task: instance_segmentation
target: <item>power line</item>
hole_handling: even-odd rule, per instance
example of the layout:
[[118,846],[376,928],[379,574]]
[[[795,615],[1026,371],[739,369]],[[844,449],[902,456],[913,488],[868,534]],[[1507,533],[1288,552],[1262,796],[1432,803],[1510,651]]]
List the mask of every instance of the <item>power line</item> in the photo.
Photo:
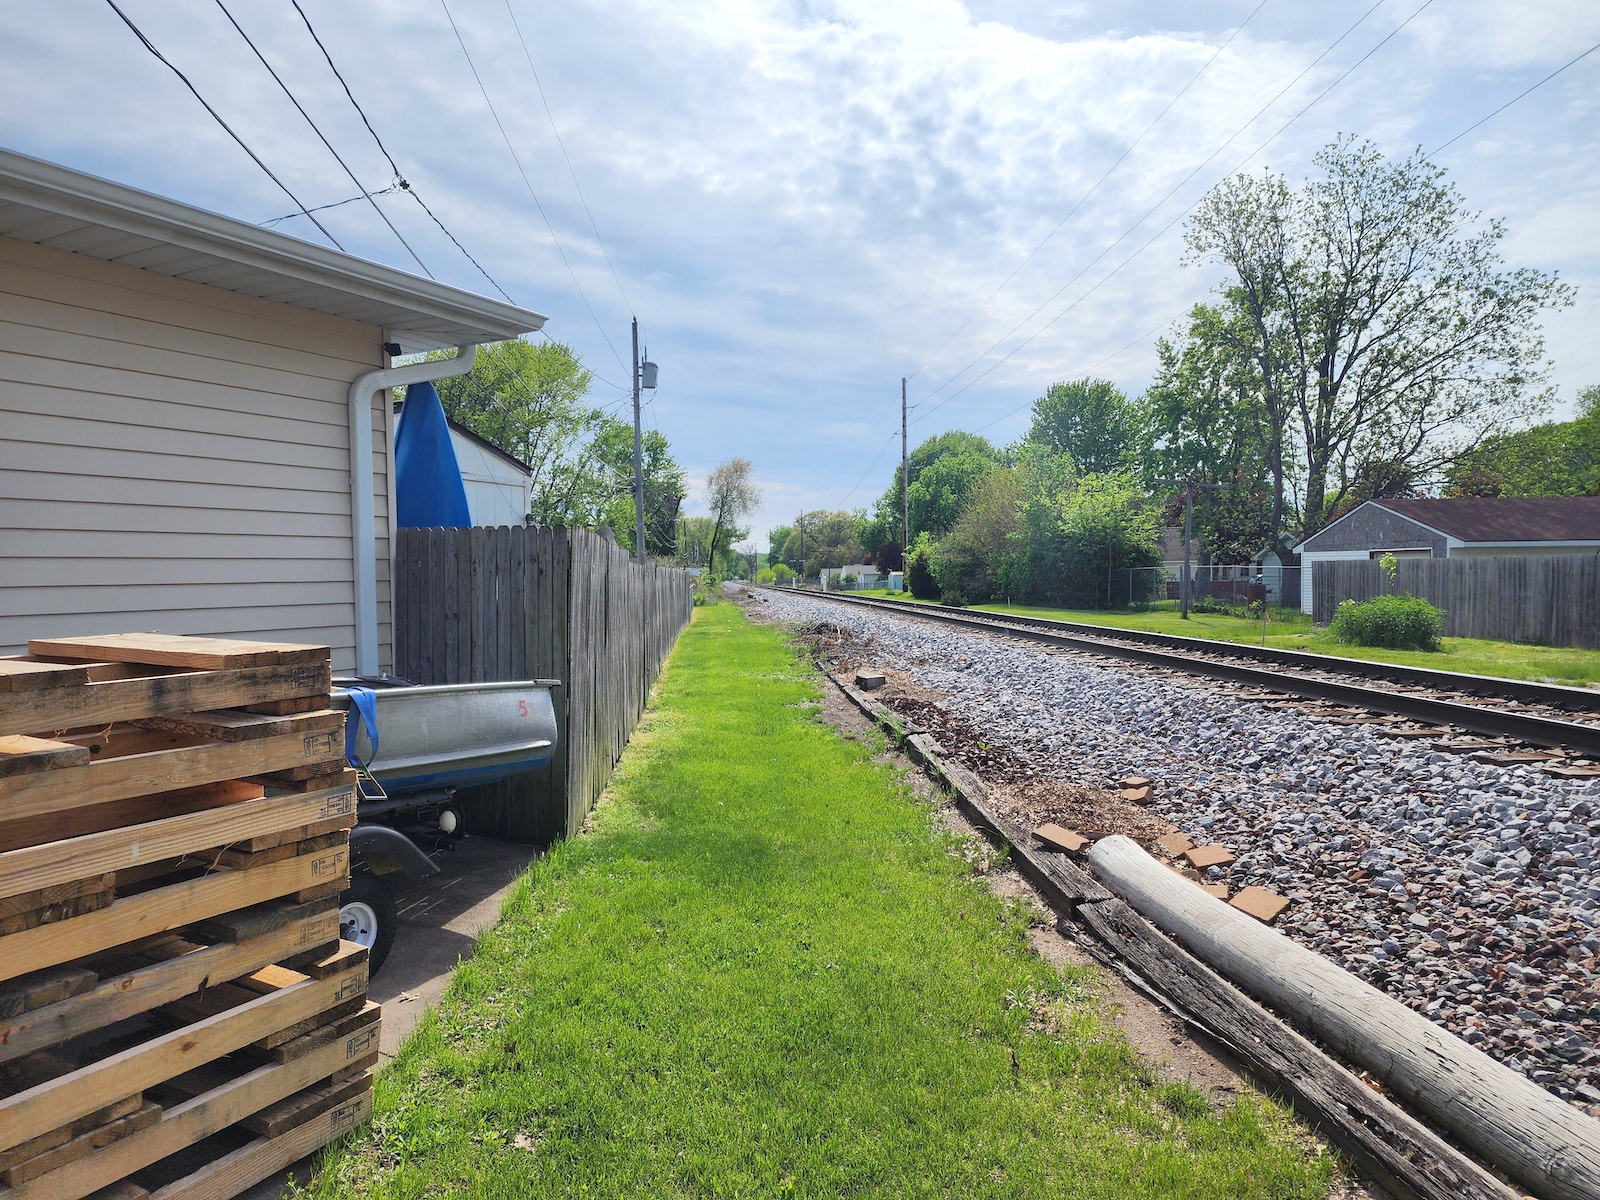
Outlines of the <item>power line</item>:
[[[1074,378],[1085,377],[1091,372],[1162,330],[1183,315],[1181,313],[1174,317],[1165,319],[1156,326],[1127,343],[1117,350],[1105,356],[1082,371],[1074,374]],[[1032,400],[975,429],[973,433],[980,433],[987,429],[1032,406]]]
[[[312,207],[308,212],[320,212],[358,202],[366,197],[387,195],[401,190],[400,185],[396,182],[388,187],[326,204]],[[256,223],[259,227],[270,228],[286,220],[303,215],[299,211]]]
[[624,370],[628,368],[611,342],[583,290],[561,244],[497,112],[451,13],[446,0],[439,1],[493,119],[550,235],[567,270],[597,329],[618,363]]
[[374,211],[402,244],[420,268],[431,279],[435,278],[415,251],[376,203],[374,196],[357,177],[261,51],[221,0],[215,0],[216,4],[317,136],[352,181]]
[[290,0],[331,70],[390,166],[396,186],[411,196],[434,223],[500,295],[506,302],[514,305],[515,301],[432,211],[405,177],[379,136],[316,31],[298,0]]
[[[1267,111],[1280,98],[1357,28],[1385,0],[1377,0],[1362,16],[1243,125],[1116,239],[997,342],[920,401],[918,407],[979,363],[1036,316],[1124,240]],[[917,419],[921,420],[970,388],[1034,340],[1106,282],[1201,202],[1201,195],[1090,289],[982,372]],[[1232,169],[1236,171],[1251,160],[1426,9],[1434,0],[1424,0],[1423,4],[1347,69]]]
[[296,205],[300,214],[305,215],[337,249],[343,252],[344,248],[293,193],[205,99],[188,77],[165,56],[113,0],[105,0],[108,4],[153,56],[174,73],[214,119],[260,168]]
[[1453,137],[1430,153],[1430,158],[1490,120],[1526,96],[1600,48],[1600,42],[1581,53],[1493,111]]
[[603,241],[560,134],[519,23],[509,0],[504,0],[505,6],[515,29],[555,138],[564,158],[579,198],[615,284],[631,316],[633,309]]
[[1000,293],[1028,264],[1145,138],[1178,101],[1200,78],[1265,5],[1268,0],[1261,0],[1244,20],[1240,23],[1187,83],[1170,100],[1140,134],[1082,196],[1051,230],[1023,259],[976,310],[965,319],[961,324],[907,379],[913,379],[941,353]]
[[861,476],[841,500],[841,504],[847,502],[856,492],[880,460],[899,431],[894,429],[883,443],[878,452]]

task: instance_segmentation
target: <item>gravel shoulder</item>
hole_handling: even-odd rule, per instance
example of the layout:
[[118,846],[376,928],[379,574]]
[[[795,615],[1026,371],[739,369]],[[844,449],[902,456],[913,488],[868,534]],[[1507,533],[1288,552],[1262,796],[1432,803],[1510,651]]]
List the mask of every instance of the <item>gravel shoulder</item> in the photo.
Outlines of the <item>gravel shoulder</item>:
[[[807,628],[817,653],[837,665],[871,664],[890,676],[886,702],[930,730],[956,757],[997,787],[1010,814],[1020,821],[1054,820],[1092,836],[1122,831],[1148,844],[1169,830],[1228,847],[1236,861],[1207,871],[1206,882],[1270,887],[1293,901],[1276,926],[1561,1096],[1600,1117],[1600,935],[1600,780],[1558,780],[1528,766],[1497,767],[1380,736],[1369,726],[1336,724],[1311,709],[1272,707],[1230,685],[1055,650],[795,595],[766,593],[753,603],[765,617]],[[1154,801],[1146,808],[1119,801],[1110,785],[1129,773],[1155,781]]]

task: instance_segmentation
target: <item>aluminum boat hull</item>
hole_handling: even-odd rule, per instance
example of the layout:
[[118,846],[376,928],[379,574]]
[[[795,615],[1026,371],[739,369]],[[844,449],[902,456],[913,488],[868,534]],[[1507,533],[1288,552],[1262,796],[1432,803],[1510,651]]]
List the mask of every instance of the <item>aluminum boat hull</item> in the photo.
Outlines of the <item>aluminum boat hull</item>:
[[[371,773],[391,796],[435,789],[479,786],[547,765],[554,756],[557,737],[556,715],[551,690],[555,681],[536,680],[473,684],[374,687],[378,732],[378,751],[368,764]],[[365,729],[357,730],[356,755],[366,762],[373,751]],[[336,687],[333,700],[337,707],[349,709],[348,694]]]

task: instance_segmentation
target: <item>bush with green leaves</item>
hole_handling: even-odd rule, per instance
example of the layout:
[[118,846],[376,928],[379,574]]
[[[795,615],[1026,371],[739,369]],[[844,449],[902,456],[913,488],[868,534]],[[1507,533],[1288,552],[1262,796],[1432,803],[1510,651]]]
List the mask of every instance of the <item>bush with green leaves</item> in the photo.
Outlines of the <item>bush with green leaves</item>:
[[933,548],[932,540],[921,535],[906,559],[905,585],[916,600],[937,600],[941,592],[932,570]]
[[1441,651],[1445,613],[1423,599],[1409,595],[1384,595],[1362,602],[1347,600],[1339,605],[1330,627],[1331,634],[1338,642],[1360,646],[1429,651]]

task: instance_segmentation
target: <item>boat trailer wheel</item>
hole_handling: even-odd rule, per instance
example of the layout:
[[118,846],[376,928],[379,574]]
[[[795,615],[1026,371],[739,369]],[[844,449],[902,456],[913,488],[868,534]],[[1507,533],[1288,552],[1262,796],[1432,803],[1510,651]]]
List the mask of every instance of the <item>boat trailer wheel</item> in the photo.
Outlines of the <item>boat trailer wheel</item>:
[[343,940],[367,947],[369,951],[368,970],[369,977],[378,971],[389,953],[396,932],[397,916],[393,896],[389,888],[381,879],[367,871],[359,871],[351,876],[351,885],[340,897],[340,936]]

